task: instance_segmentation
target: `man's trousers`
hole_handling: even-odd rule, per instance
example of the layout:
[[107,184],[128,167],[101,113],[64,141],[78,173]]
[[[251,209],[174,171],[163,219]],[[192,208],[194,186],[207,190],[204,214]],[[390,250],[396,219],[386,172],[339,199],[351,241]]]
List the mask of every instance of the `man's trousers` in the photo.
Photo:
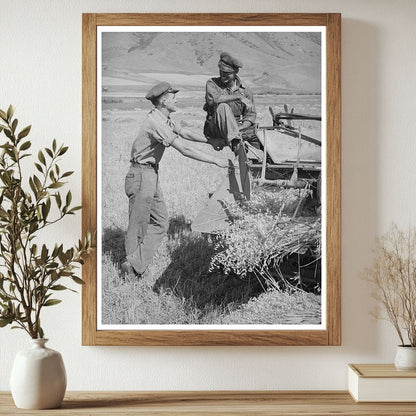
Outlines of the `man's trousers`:
[[156,167],[149,165],[132,164],[125,180],[125,191],[129,199],[129,223],[126,235],[125,243],[126,255],[127,259],[137,273],[140,274],[144,273],[151,262],[156,251],[159,247],[167,231],[169,219],[168,214],[159,182],[159,176]]
[[204,136],[212,138],[223,138],[227,145],[230,145],[231,141],[235,139],[239,139],[240,137],[239,127],[236,119],[229,105],[225,103],[220,103],[217,107],[213,115],[208,117],[205,123],[204,130]]

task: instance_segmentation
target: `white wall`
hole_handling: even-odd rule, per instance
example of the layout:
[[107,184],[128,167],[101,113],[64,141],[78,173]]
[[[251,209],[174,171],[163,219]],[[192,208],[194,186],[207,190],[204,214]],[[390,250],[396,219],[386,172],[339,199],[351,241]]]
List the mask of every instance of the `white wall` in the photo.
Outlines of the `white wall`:
[[[45,311],[44,325],[51,340],[50,346],[63,354],[68,374],[68,390],[141,390],[346,389],[346,364],[350,362],[392,362],[397,340],[389,324],[375,321],[368,315],[373,306],[368,287],[359,277],[359,272],[368,262],[375,236],[387,229],[392,220],[403,226],[415,221],[416,91],[415,71],[416,65],[416,25],[416,2],[412,0],[252,0],[213,0],[209,2],[158,0],[149,1],[93,0],[0,0],[0,109],[14,103],[22,124],[33,124],[31,138],[35,148],[49,144],[54,137],[70,145],[69,158],[64,162],[78,173],[70,182],[76,199],[80,199],[81,161],[81,12],[342,12],[342,347],[82,347],[80,338],[81,328],[81,300],[79,295],[66,293],[63,304]],[[0,390],[8,390],[8,380],[15,351],[26,347],[27,335],[3,328],[0,332]],[[46,237],[51,243],[57,239],[71,244],[81,232],[79,216]]]

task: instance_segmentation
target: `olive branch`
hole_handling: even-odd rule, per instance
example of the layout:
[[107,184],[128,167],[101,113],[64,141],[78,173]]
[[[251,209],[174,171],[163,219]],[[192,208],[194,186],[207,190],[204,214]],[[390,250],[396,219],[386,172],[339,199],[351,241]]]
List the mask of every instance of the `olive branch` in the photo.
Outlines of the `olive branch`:
[[6,141],[0,145],[0,328],[14,323],[12,327],[25,330],[32,338],[44,338],[44,332],[41,326],[40,316],[42,308],[58,304],[62,301],[51,297],[56,292],[66,290],[75,291],[61,284],[61,279],[68,278],[78,284],[85,283],[76,275],[76,271],[83,263],[83,258],[94,249],[93,238],[90,232],[73,247],[65,250],[62,244],[57,244],[51,249],[44,244],[36,244],[38,235],[40,231],[60,221],[66,216],[75,214],[82,206],[71,206],[72,200],[71,190],[64,194],[57,190],[65,186],[65,179],[74,173],[71,171],[61,172],[58,163],[60,159],[67,151],[68,147],[58,144],[54,138],[50,148],[39,150],[34,166],[37,172],[29,177],[27,183],[24,182],[21,160],[32,155],[27,152],[31,147],[31,141],[25,140],[32,126],[25,127],[17,133],[18,119],[13,117],[14,108],[10,105],[7,112],[0,110],[0,132],[6,136]]

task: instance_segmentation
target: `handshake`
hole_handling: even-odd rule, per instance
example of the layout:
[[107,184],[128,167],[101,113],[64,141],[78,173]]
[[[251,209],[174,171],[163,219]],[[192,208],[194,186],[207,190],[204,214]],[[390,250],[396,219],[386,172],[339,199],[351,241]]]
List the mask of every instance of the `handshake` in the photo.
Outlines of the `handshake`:
[[219,151],[223,149],[226,145],[225,141],[221,138],[207,138],[207,143],[213,147],[216,151]]

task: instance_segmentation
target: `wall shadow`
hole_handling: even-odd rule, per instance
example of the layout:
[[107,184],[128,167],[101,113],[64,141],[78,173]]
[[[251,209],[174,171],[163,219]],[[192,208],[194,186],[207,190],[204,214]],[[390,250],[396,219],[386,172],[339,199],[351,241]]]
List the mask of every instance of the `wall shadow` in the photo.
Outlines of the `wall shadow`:
[[381,150],[380,140],[383,122],[380,115],[381,91],[380,67],[382,46],[380,36],[382,28],[363,20],[343,18],[342,23],[342,205],[342,344],[345,352],[352,354],[376,356],[381,342],[377,327],[369,314],[374,304],[371,300],[371,288],[360,276],[361,270],[370,264],[379,222],[380,210],[379,202],[382,186],[379,179],[381,170],[379,154]]

